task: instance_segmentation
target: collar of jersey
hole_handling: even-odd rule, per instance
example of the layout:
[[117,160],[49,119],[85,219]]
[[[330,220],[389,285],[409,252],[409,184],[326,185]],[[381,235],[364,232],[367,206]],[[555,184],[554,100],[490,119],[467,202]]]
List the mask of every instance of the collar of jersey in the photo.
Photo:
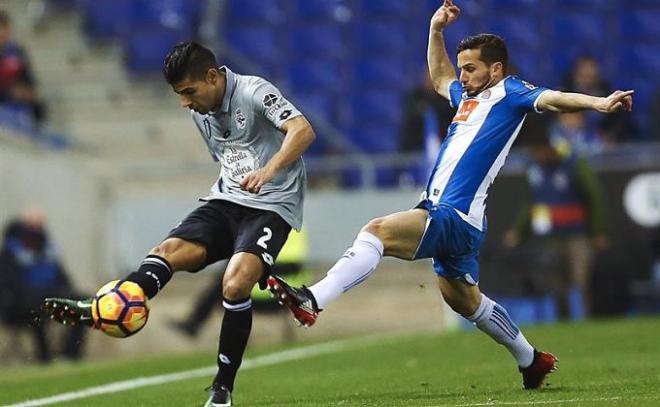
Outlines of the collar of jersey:
[[[234,93],[235,88],[236,84],[236,75],[226,66],[224,65],[219,68],[220,71],[224,71],[226,76],[226,87],[224,96],[220,107],[219,112],[224,113],[229,112],[231,100]],[[216,111],[212,113],[217,113]]]
[[508,75],[495,84],[488,88],[483,90],[478,94],[474,96],[467,96],[467,92],[463,91],[462,95],[462,99],[464,100],[473,99],[478,99],[486,90],[490,90],[504,84],[505,80],[512,76]]

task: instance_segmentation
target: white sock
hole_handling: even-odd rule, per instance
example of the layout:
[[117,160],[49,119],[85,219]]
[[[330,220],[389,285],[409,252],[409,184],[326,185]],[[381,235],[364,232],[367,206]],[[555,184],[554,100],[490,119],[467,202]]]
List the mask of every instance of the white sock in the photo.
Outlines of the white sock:
[[519,366],[524,367],[530,366],[533,361],[534,349],[529,343],[503,307],[482,294],[482,299],[476,313],[466,318],[475,323],[478,328],[487,334],[497,342],[501,344],[507,348],[517,361]]
[[368,278],[374,271],[383,255],[384,246],[382,242],[374,235],[368,232],[360,232],[353,244],[328,272],[325,278],[324,278],[309,288],[316,300],[317,306],[321,309],[344,293]]

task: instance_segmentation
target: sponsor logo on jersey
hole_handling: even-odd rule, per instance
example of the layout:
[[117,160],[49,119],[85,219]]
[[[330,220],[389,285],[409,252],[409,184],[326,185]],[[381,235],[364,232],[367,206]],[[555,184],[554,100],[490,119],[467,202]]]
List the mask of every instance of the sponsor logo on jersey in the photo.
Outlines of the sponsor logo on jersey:
[[284,111],[279,115],[279,119],[282,120],[286,120],[292,114],[292,110],[288,109]]
[[461,104],[458,111],[455,116],[452,122],[465,122],[472,113],[480,103],[478,100],[470,99],[468,100],[464,100]]
[[235,110],[234,117],[236,124],[237,128],[241,130],[245,128],[246,126],[246,119],[240,108],[239,108]]

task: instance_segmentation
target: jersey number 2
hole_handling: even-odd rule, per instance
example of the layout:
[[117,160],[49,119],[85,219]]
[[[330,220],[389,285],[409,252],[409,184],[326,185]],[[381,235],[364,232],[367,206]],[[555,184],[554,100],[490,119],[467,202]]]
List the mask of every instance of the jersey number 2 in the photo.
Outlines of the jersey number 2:
[[[257,240],[257,245],[267,250],[267,242],[271,239],[272,235],[272,231],[269,227],[264,227],[263,230],[265,234]],[[263,261],[272,266],[274,263],[274,258],[269,254],[263,251],[262,255]]]

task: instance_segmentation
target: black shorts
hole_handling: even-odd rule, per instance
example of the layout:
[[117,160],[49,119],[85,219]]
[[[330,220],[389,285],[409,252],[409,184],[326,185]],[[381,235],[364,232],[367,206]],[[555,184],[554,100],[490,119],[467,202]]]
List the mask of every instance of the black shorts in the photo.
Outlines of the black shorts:
[[197,270],[189,270],[195,272],[217,261],[229,258],[235,253],[244,252],[255,254],[262,259],[267,275],[270,269],[287,239],[291,226],[276,213],[271,211],[252,208],[221,200],[210,200],[190,213],[180,224],[170,231],[168,238],[174,237],[204,245],[207,251],[207,256],[203,265]]

